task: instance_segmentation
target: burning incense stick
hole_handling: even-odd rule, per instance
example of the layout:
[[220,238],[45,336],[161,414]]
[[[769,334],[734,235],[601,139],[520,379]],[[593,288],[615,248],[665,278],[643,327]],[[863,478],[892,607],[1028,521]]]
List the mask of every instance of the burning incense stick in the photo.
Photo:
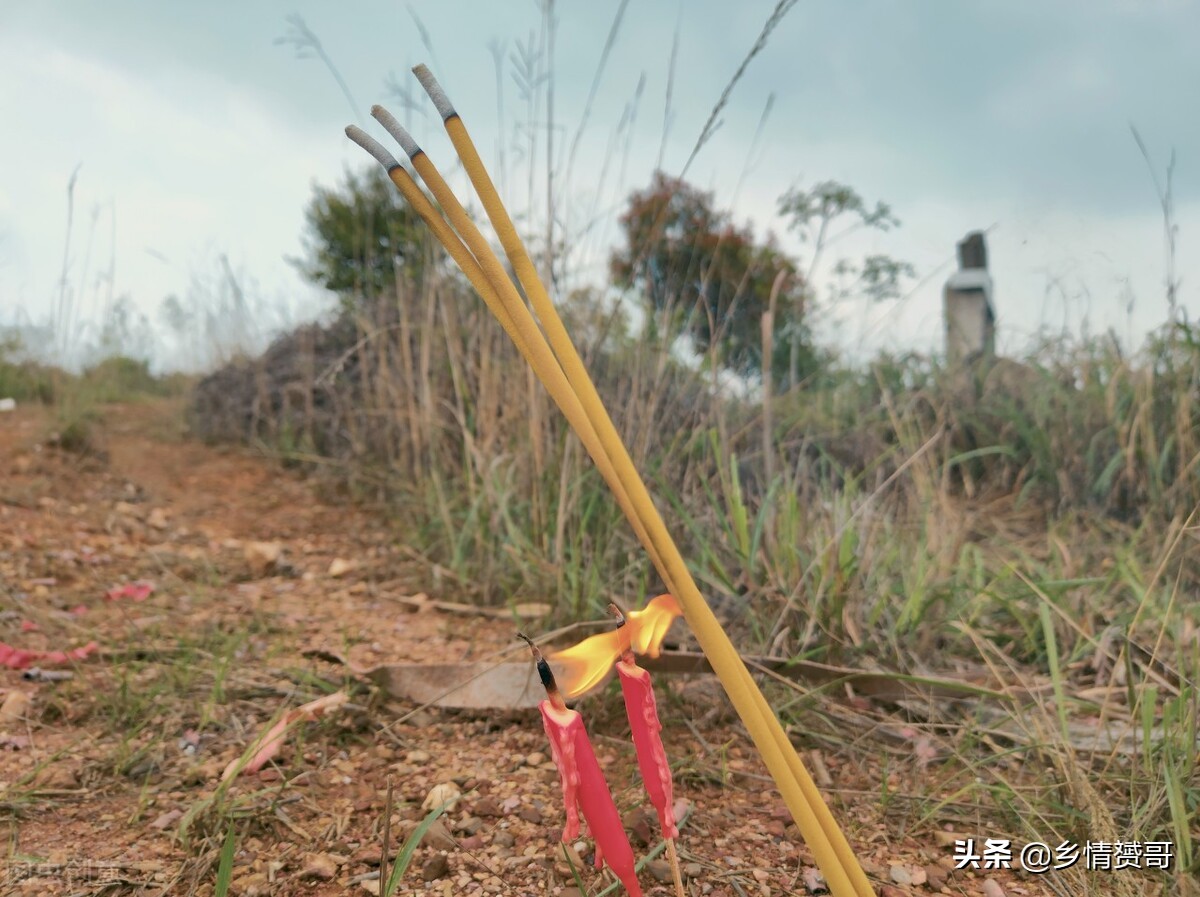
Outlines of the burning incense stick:
[[580,834],[579,811],[583,814],[595,844],[595,865],[598,869],[604,862],[616,874],[632,897],[643,897],[636,874],[632,849],[605,779],[588,738],[581,715],[567,707],[556,684],[553,673],[537,645],[521,632],[517,634],[530,645],[547,698],[539,706],[554,761],[559,772],[566,810],[566,823],[561,840],[567,844]]
[[[464,253],[457,235],[446,247],[453,257],[474,255],[463,269],[474,284],[481,277],[488,285],[479,292],[508,331],[520,334],[513,339],[582,440],[670,591],[677,596],[700,644],[750,734],[835,897],[865,897],[874,893],[849,845],[791,743],[697,587],[593,386],[542,284],[457,112],[428,70],[420,66],[415,72],[442,114],[446,128],[516,272],[546,330],[544,335],[492,252],[430,162],[411,139],[400,142],[418,153],[413,162],[471,251]],[[388,162],[376,155],[404,193],[405,189]],[[501,313],[492,306],[497,302],[504,308]]]
[[[633,651],[626,647],[616,665],[639,767],[645,788],[657,812],[665,840],[677,897],[685,897],[675,844],[678,829],[674,815],[672,775],[660,734],[662,727],[657,711],[656,700],[649,673],[637,665]],[[609,604],[609,611],[618,618],[618,631],[626,627],[626,617],[615,604]]]

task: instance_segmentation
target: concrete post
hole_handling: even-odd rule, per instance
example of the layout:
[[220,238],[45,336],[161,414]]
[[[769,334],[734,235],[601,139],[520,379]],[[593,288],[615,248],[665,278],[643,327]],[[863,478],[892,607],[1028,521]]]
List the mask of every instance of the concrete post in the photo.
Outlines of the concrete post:
[[987,269],[987,253],[984,233],[976,231],[969,234],[958,244],[959,269],[948,278],[944,288],[944,313],[947,363],[951,365],[972,361],[980,357],[993,355],[995,350],[994,337],[995,315],[992,301],[993,281]]

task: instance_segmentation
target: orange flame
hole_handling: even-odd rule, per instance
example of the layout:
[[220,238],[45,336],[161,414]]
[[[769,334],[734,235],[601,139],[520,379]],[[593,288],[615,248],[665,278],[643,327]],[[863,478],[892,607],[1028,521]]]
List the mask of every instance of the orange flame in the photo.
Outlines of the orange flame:
[[560,686],[568,698],[574,698],[598,685],[611,670],[616,661],[626,649],[632,649],[635,653],[656,657],[660,655],[663,640],[671,624],[682,612],[675,598],[667,593],[652,599],[643,610],[625,614],[626,624],[614,630],[592,636],[573,646],[550,655],[550,659],[565,670],[559,678]]

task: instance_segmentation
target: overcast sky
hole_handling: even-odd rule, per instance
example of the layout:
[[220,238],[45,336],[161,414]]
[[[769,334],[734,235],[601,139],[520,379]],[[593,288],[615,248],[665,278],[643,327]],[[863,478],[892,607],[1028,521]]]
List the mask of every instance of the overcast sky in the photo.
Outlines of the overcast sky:
[[[1166,318],[1162,216],[1149,172],[1129,131],[1136,124],[1153,157],[1160,181],[1173,149],[1182,304],[1194,320],[1200,309],[1200,181],[1200,5],[1186,2],[914,2],[801,0],[735,89],[719,130],[687,175],[760,233],[773,230],[803,259],[774,206],[787,188],[833,178],[892,205],[904,226],[892,233],[845,244],[844,252],[881,251],[912,262],[922,280],[903,301],[869,309],[854,303],[825,318],[824,336],[852,349],[940,349],[940,296],[957,240],[973,228],[987,228],[1002,347],[1019,351],[1041,330],[1105,331],[1133,341]],[[391,107],[447,172],[454,168],[448,142],[427,103],[407,112],[388,80],[416,88],[408,68],[427,61],[450,93],[518,215],[530,207],[524,139],[516,131],[529,117],[512,77],[512,54],[539,38],[542,16],[535,2],[253,2],[164,3],[139,0],[46,3],[1,0],[0,22],[0,323],[49,320],[62,276],[68,179],[79,163],[68,281],[85,315],[100,315],[109,291],[105,277],[115,257],[113,289],[155,320],[167,295],[197,306],[218,301],[223,256],[269,328],[316,312],[323,300],[287,263],[301,251],[303,209],[315,183],[328,185],[369,162],[341,133],[356,113],[325,66],[275,41],[288,32],[287,15],[299,12],[345,78],[361,120],[375,101]],[[602,280],[604,253],[617,235],[611,216],[629,190],[645,186],[660,155],[668,173],[680,171],[716,99],[758,34],[774,3],[633,0],[619,32],[568,182],[564,158],[558,158],[559,205],[575,241],[579,276]],[[556,155],[574,139],[618,2],[558,2],[554,60]],[[537,152],[534,208],[539,230],[545,182],[543,133]],[[664,144],[664,112],[672,44],[678,32],[678,53],[670,118]],[[633,127],[616,139],[618,123],[645,79]],[[502,129],[492,51],[504,48]],[[753,137],[770,96],[775,100],[756,147]]]

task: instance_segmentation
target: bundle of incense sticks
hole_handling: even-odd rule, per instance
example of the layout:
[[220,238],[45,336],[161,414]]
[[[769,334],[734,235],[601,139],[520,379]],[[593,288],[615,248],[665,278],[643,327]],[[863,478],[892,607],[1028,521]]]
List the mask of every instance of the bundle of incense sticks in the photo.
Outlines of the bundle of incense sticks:
[[779,722],[696,585],[638,473],[548,295],[458,113],[426,66],[418,66],[413,71],[444,120],[444,126],[533,310],[526,305],[493,250],[426,155],[392,116],[378,105],[371,114],[402,147],[445,214],[445,220],[410,175],[382,145],[353,125],[345,133],[384,166],[394,184],[422,217],[486,303],[570,423],[599,470],[669,590],[679,599],[684,615],[762,757],[834,897],[866,897],[874,892],[851,848]]

